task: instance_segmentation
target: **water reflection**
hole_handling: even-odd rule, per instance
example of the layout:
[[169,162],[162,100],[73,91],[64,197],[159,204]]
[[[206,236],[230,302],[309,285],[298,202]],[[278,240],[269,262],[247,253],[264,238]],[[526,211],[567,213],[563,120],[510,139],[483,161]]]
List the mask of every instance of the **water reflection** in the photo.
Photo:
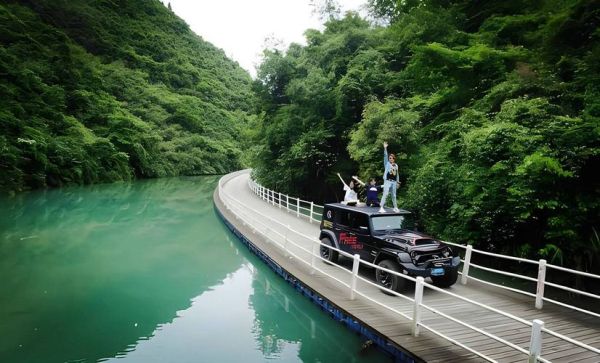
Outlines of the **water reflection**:
[[240,304],[240,299],[246,297],[252,293],[252,273],[243,266],[227,276],[222,283],[194,298],[190,307],[177,312],[177,318],[171,322],[160,326],[153,333],[150,340],[141,339],[129,351],[115,358],[105,360],[109,362],[115,362],[119,359],[128,362],[199,362],[246,362],[261,361],[259,354],[254,350],[252,337],[248,333],[252,324],[252,311],[244,304]]
[[336,323],[292,289],[282,280],[263,267],[247,261],[236,271],[225,278],[222,283],[196,297],[189,308],[177,313],[177,318],[156,328],[150,339],[143,338],[116,357],[102,361],[111,362],[124,361],[129,363],[148,362],[261,362],[267,361],[298,362],[381,362],[390,360],[377,351],[367,356],[359,356],[357,349],[360,344],[360,339]]
[[114,184],[27,193],[13,198],[0,198],[0,327],[0,362],[94,362],[98,361],[165,362],[257,362],[272,361],[382,362],[388,358],[375,351],[363,357],[356,355],[361,342],[358,337],[341,326],[300,295],[237,241],[218,219],[213,209],[212,194],[218,177],[201,177],[152,180],[126,184]]
[[75,188],[28,193],[13,199],[3,199],[0,214],[0,302],[0,362],[61,362],[80,359],[91,361],[113,356],[142,336],[150,336],[157,326],[173,320],[177,311],[187,309],[191,299],[219,283],[229,274],[237,270],[242,262],[241,258],[221,247],[225,229],[216,220],[212,206],[212,191],[218,179],[212,178],[151,180],[128,185],[101,185],[88,188]]
[[326,361],[353,362],[380,361],[385,358],[378,354],[361,356],[360,348],[362,342],[357,336],[346,330],[341,335],[339,329],[345,329],[307,299],[303,297],[290,286],[282,278],[272,279],[267,276],[258,276],[253,283],[254,293],[250,298],[250,303],[255,313],[255,329],[258,346],[263,353],[264,357],[269,359],[281,358],[288,343],[295,343],[298,347],[298,355],[299,361],[307,362]]

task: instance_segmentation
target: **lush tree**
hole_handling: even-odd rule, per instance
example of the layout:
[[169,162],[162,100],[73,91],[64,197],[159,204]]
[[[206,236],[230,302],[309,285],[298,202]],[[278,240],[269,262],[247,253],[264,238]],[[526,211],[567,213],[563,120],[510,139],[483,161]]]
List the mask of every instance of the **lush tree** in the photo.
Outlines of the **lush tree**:
[[222,173],[240,168],[241,143],[238,136],[254,108],[251,78],[237,64],[226,58],[223,52],[192,33],[187,25],[158,1],[11,1],[0,5],[0,176],[0,190],[12,192],[30,188],[131,179],[137,177]]
[[[381,178],[382,141],[389,141],[391,151],[399,154],[402,205],[414,211],[427,231],[439,237],[495,251],[548,260],[598,272],[600,244],[597,225],[600,215],[600,105],[600,47],[598,25],[600,10],[595,1],[493,1],[489,2],[420,0],[404,1],[374,0],[370,2],[372,14],[385,18],[385,26],[371,26],[354,14],[327,22],[325,31],[307,30],[307,45],[266,57],[256,89],[260,90],[262,115],[249,137],[254,141],[255,175],[268,186],[324,201],[342,198],[335,172]],[[279,80],[276,94],[269,85],[271,80]]]

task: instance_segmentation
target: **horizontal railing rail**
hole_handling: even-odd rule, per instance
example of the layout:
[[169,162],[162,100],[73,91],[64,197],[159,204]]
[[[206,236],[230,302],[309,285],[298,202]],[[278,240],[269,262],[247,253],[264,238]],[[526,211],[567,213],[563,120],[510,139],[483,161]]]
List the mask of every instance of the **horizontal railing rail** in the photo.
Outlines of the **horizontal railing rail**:
[[[599,313],[562,302],[557,300],[551,299],[545,296],[545,287],[547,286],[595,299],[600,299],[600,295],[595,294],[546,281],[546,273],[548,268],[558,270],[576,275],[584,276],[588,278],[600,279],[600,275],[593,274],[563,267],[550,264],[543,258],[538,261],[488,252],[476,249],[469,245],[463,245],[445,241],[444,243],[457,247],[465,249],[465,257],[461,260],[463,263],[463,268],[461,274],[461,284],[467,284],[468,279],[472,279],[482,283],[533,297],[535,300],[535,308],[542,309],[544,300],[545,301],[600,318]],[[479,254],[496,258],[521,262],[536,265],[538,266],[538,273],[536,278],[524,275],[517,274],[479,265],[472,263],[471,258],[473,253]],[[482,270],[536,283],[536,292],[535,294],[522,290],[494,283],[469,276],[469,267],[474,267]]]
[[[569,304],[544,296],[546,286],[581,295],[594,299],[600,299],[600,295],[591,293],[546,281],[546,272],[548,268],[589,278],[600,279],[600,275],[593,274],[563,267],[549,264],[543,259],[538,261],[524,258],[493,253],[476,249],[469,245],[463,245],[447,241],[443,242],[465,250],[465,257],[461,260],[463,264],[461,275],[461,284],[466,285],[469,279],[498,288],[529,296],[535,299],[535,307],[541,310],[544,301],[597,317],[600,317],[599,313]],[[297,217],[303,216],[309,218],[310,222],[320,222],[324,206],[276,192],[262,186],[249,177],[249,187],[253,192],[264,200],[280,207],[284,207],[289,211],[297,211]],[[535,278],[479,265],[471,262],[472,253],[530,264],[538,266],[538,274]],[[485,271],[536,283],[536,294],[524,290],[487,281],[483,279],[470,276],[468,271],[472,267]],[[307,213],[300,212],[301,210]]]
[[[222,191],[223,178],[219,182],[219,195],[225,206],[233,211],[235,215],[254,230],[263,229],[262,234],[271,242],[283,250],[286,256],[290,256],[310,267],[312,274],[317,271],[345,287],[350,289],[350,298],[354,299],[358,295],[412,322],[413,330],[413,335],[417,336],[421,327],[467,350],[488,361],[494,361],[493,359],[444,334],[432,327],[421,323],[420,318],[422,308],[442,317],[486,336],[529,356],[530,361],[548,361],[541,356],[542,338],[542,331],[593,352],[600,353],[598,349],[578,341],[554,332],[543,327],[543,322],[536,320],[530,322],[506,312],[455,294],[424,282],[422,277],[413,278],[381,267],[360,259],[359,255],[352,255],[336,248],[322,243],[313,236],[309,236],[245,204],[238,199]],[[435,290],[505,317],[532,328],[529,350],[470,324],[459,320],[437,309],[423,303],[423,292],[424,288]],[[311,221],[317,221],[314,217],[319,212],[315,212],[315,204],[274,192],[264,188],[250,179],[249,186],[254,193],[270,204],[278,206],[297,213],[297,217],[305,217]],[[360,264],[376,269],[379,269],[403,278],[415,281],[416,285],[414,299],[385,288],[358,274]],[[335,264],[331,265],[351,275],[351,279],[349,283],[338,278],[317,267],[315,261],[323,259],[318,251],[323,247],[334,250],[341,255],[353,259],[352,271],[348,271],[345,267]],[[357,288],[357,280],[412,302],[414,306],[412,317],[382,302]],[[311,243],[312,248],[308,249],[291,240],[290,234],[305,239]],[[311,207],[308,214],[301,214],[299,206],[301,202],[310,203]],[[290,245],[310,256],[307,260],[290,250]],[[290,200],[295,201],[295,210],[288,207],[294,203],[289,204]],[[280,243],[271,235],[276,235],[285,242]],[[277,231],[273,226],[280,226],[285,232]],[[262,221],[258,217],[268,220],[268,224]]]

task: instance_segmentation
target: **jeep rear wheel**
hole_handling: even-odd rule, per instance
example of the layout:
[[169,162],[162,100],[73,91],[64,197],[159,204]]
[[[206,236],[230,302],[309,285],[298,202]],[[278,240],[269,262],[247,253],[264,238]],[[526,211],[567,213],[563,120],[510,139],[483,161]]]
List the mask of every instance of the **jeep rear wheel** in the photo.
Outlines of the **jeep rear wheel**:
[[458,276],[458,270],[456,269],[450,269],[445,271],[447,272],[442,276],[431,276],[432,281],[434,285],[438,287],[445,288],[452,286],[457,280]]
[[335,248],[334,244],[332,242],[329,238],[324,238],[322,239],[321,240],[322,244],[320,247],[320,256],[327,261],[334,263],[336,263],[338,260],[339,253],[331,248],[326,247],[325,245]]
[[[406,279],[404,278],[379,269],[376,269],[376,280],[378,284],[386,288],[394,291],[399,292],[405,287],[406,283]],[[377,265],[381,267],[396,272],[400,272],[400,268],[399,264],[394,261],[390,260],[382,260]],[[385,293],[389,294],[389,292],[382,290]]]

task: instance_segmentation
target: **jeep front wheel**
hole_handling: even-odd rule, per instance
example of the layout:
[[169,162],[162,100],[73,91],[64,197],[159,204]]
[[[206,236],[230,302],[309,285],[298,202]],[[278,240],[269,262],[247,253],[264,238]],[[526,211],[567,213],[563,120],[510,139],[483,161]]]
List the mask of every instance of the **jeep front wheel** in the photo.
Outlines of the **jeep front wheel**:
[[332,242],[329,238],[324,238],[320,240],[322,244],[320,247],[320,256],[325,260],[334,263],[338,261],[339,252],[331,248],[336,248]]
[[431,276],[432,281],[435,286],[442,288],[446,288],[451,286],[457,281],[458,275],[458,270],[456,269],[448,269],[443,276]]
[[[403,289],[406,284],[406,279],[404,278],[380,269],[376,269],[376,280],[378,284],[390,290],[394,291],[399,292]],[[381,267],[396,272],[400,272],[400,268],[399,264],[394,261],[390,260],[382,260],[377,265]],[[389,293],[388,291],[382,290],[385,293]]]

